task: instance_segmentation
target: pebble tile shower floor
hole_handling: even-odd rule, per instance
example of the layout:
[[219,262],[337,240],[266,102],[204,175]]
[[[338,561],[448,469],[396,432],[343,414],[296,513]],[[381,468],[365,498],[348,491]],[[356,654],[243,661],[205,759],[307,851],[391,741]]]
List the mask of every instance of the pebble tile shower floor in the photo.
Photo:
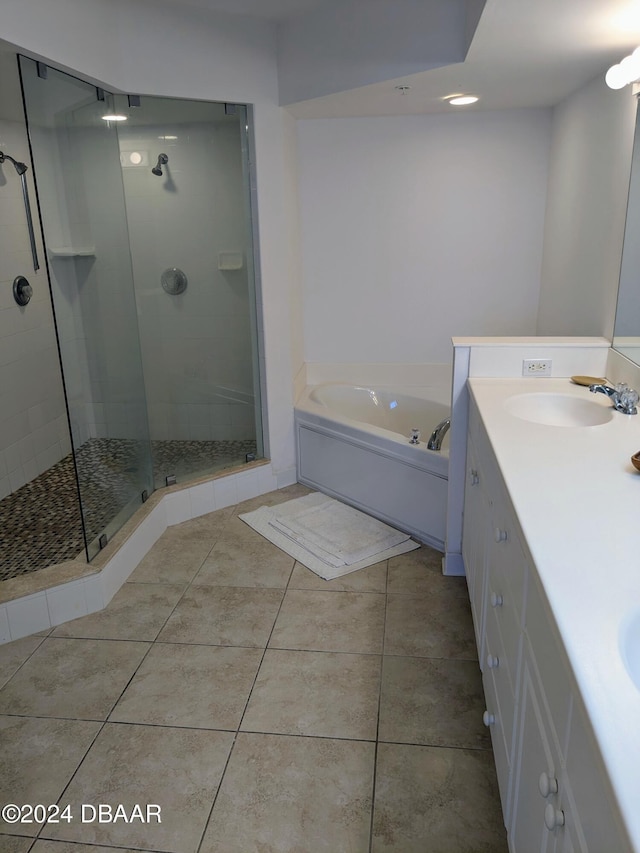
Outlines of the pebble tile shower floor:
[[[84,543],[73,460],[71,454],[0,502],[0,529],[3,535],[0,550],[0,581],[35,571],[50,565],[77,557],[84,550]],[[100,535],[108,523],[123,507],[138,496],[136,471],[140,452],[138,443],[120,439],[91,439],[78,450],[76,462],[81,483],[88,537],[90,541]],[[170,472],[182,477],[201,471],[217,470],[244,462],[246,453],[256,453],[256,442],[249,441],[153,441],[152,446],[156,483]]]
[[[293,486],[167,529],[105,610],[0,648],[0,800],[4,803],[70,804],[71,821],[54,824],[0,823],[0,850],[7,853],[107,853],[116,849],[195,853],[508,853],[490,741],[481,720],[484,704],[465,580],[441,576],[440,555],[427,546],[328,583],[322,580],[242,523],[237,514],[308,493],[302,486]],[[162,823],[80,823],[81,804],[111,806],[160,805]]]

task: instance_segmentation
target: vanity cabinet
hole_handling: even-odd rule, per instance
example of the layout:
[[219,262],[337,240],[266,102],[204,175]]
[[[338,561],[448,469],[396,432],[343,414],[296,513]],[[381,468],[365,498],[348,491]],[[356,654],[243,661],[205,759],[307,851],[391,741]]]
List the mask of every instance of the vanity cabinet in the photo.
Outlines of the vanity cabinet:
[[486,703],[484,722],[489,728],[496,765],[503,813],[507,823],[511,810],[511,786],[520,662],[522,650],[522,624],[527,568],[514,517],[508,503],[507,495],[476,409],[472,407],[467,452],[467,478],[464,507],[463,552]]
[[462,547],[486,703],[483,721],[490,729],[504,819],[511,853],[620,853],[631,851],[583,703],[572,676],[562,642],[529,552],[474,400],[470,400]]
[[477,648],[482,670],[484,657],[485,585],[486,581],[485,560],[486,529],[489,523],[489,507],[484,480],[484,474],[474,442],[469,438],[467,449],[467,478],[464,505],[464,533],[462,547],[468,590],[472,608],[472,614]]
[[513,783],[514,797],[511,823],[508,827],[510,846],[513,851],[535,850],[544,853],[568,853],[588,850],[576,824],[576,811],[568,778],[550,714],[545,690],[540,680],[533,652],[527,639],[523,656],[521,694],[518,725],[517,750]]

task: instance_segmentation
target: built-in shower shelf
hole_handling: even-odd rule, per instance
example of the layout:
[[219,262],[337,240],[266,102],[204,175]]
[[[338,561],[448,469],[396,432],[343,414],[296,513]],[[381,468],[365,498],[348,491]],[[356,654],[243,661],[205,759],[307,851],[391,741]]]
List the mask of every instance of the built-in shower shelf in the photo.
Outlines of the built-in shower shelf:
[[220,252],[218,255],[218,270],[238,270],[243,268],[243,254],[240,252]]
[[95,257],[95,247],[91,246],[72,247],[71,245],[62,247],[48,248],[49,257],[56,258],[91,257]]

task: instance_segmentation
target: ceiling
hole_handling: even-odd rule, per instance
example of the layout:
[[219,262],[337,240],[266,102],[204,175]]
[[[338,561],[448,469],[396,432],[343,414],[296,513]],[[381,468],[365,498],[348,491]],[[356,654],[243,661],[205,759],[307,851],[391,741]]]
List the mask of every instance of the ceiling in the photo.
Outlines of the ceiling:
[[253,17],[269,20],[277,23],[296,15],[303,14],[323,6],[333,5],[334,0],[171,0],[175,5],[184,6],[193,6],[214,11]]
[[[400,78],[299,102],[287,107],[294,116],[301,118],[419,114],[453,110],[442,98],[454,93],[473,92],[480,97],[478,104],[464,109],[496,109],[551,106],[557,103],[640,44],[640,0],[487,0],[465,61]],[[335,4],[336,0],[170,0],[181,7],[195,6],[216,11],[256,17],[280,23]],[[398,85],[410,86],[404,95],[397,89]]]

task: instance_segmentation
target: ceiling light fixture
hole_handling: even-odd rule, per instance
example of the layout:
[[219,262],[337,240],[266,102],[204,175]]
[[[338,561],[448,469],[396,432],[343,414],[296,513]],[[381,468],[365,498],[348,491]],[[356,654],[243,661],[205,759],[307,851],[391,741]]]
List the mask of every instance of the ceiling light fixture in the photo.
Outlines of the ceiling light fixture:
[[101,116],[102,120],[109,121],[125,121],[128,117],[124,115],[118,114],[106,114]]
[[619,63],[610,67],[605,76],[605,81],[608,86],[614,90],[621,89],[626,85],[633,83],[640,79],[640,47],[627,56]]
[[453,96],[449,96],[444,100],[447,100],[450,105],[459,106],[469,105],[477,102],[480,99],[476,96],[472,95],[455,95]]

